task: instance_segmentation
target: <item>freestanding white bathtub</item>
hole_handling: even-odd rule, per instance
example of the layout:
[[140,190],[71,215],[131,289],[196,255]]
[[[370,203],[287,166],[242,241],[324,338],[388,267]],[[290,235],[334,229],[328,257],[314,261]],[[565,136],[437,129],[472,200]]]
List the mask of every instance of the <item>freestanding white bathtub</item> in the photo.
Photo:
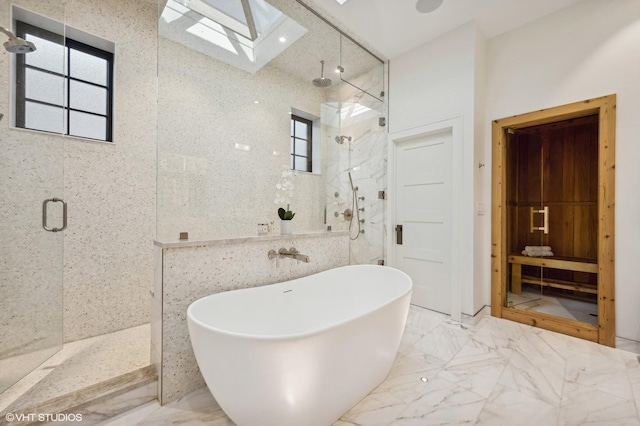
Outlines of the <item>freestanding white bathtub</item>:
[[326,426],[332,424],[382,382],[389,373],[399,346],[407,316],[413,283],[407,274],[393,268],[371,265],[358,265],[338,268],[291,281],[254,288],[224,292],[201,298],[188,307],[188,327],[196,359],[209,390],[226,414],[239,426]]

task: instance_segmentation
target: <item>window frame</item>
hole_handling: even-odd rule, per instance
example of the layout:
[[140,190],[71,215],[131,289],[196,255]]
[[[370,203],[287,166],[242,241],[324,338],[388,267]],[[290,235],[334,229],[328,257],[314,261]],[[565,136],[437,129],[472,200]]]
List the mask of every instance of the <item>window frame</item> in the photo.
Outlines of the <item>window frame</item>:
[[[57,44],[62,44],[65,55],[64,71],[61,73],[36,66],[26,64],[25,55],[16,55],[16,84],[15,91],[16,97],[15,104],[16,118],[15,123],[16,127],[48,133],[60,134],[61,133],[26,127],[26,102],[30,102],[62,109],[66,120],[66,126],[61,134],[80,138],[109,142],[113,142],[113,118],[114,54],[31,24],[17,19],[15,23],[17,37],[26,38],[30,34]],[[31,69],[63,78],[66,92],[63,96],[63,105],[32,99],[26,97],[26,69]],[[99,84],[71,76],[71,55],[69,51],[73,50],[103,59],[107,62],[107,72],[106,85]],[[106,107],[105,114],[70,107],[71,87],[72,81],[106,89]],[[99,117],[104,117],[106,121],[105,139],[101,139],[71,134],[71,115],[73,111]]]
[[[292,131],[290,136],[293,143],[291,147],[292,169],[295,170],[312,173],[313,169],[312,167],[313,139],[312,135],[313,121],[295,114],[291,114]],[[296,130],[295,122],[305,123],[307,126],[307,131],[306,138],[296,136]],[[306,141],[307,147],[307,155],[302,155],[296,154],[296,140]],[[296,169],[295,166],[296,162],[295,161],[296,157],[306,158],[306,170]]]

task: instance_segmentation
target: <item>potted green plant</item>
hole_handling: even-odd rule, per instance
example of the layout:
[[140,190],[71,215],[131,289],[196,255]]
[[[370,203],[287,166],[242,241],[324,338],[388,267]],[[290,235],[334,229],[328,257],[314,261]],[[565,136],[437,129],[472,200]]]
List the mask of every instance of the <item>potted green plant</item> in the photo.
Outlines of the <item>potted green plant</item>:
[[287,209],[282,208],[282,207],[278,209],[278,215],[281,220],[281,234],[287,235],[292,233],[292,223],[291,221],[296,214],[289,209],[289,205],[287,205]]

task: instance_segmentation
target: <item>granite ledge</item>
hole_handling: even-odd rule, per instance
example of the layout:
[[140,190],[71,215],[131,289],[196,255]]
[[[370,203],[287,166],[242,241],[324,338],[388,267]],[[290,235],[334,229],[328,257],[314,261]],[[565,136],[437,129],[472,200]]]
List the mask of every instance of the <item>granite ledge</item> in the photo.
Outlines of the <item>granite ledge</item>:
[[333,231],[327,231],[321,230],[319,231],[308,231],[286,235],[274,234],[263,236],[249,236],[201,240],[188,240],[154,241],[154,245],[164,249],[199,247],[220,245],[250,243],[274,241],[330,237],[348,236],[349,232],[345,230]]

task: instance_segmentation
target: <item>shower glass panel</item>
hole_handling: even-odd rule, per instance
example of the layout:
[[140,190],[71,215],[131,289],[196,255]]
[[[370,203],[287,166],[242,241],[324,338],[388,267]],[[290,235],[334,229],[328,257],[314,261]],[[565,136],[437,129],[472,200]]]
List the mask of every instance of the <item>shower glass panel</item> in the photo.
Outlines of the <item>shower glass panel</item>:
[[380,125],[386,111],[382,90],[383,86],[384,65],[376,58],[345,37],[341,35],[341,63],[349,65],[348,81],[342,76],[337,92],[338,102],[328,102],[323,105],[323,120],[330,128],[328,133],[337,136],[330,138],[326,151],[329,167],[327,175],[327,224],[335,230],[348,230],[350,237],[350,264],[378,264],[385,256],[385,202],[377,195],[386,189],[386,169],[387,135],[386,127]]
[[[175,241],[181,232],[188,232],[191,240],[226,238],[255,234],[257,224],[275,222],[275,234],[279,233],[278,207],[289,207],[295,214],[293,232],[320,231],[331,225],[333,230],[347,230],[351,225],[351,263],[376,263],[384,258],[384,201],[378,198],[378,192],[386,189],[386,127],[379,125],[379,118],[387,114],[384,99],[384,67],[381,61],[347,38],[300,3],[286,0],[274,0],[267,3],[282,14],[277,30],[266,32],[253,44],[228,36],[228,32],[194,31],[197,26],[216,18],[203,16],[198,8],[189,9],[180,2],[169,0],[160,17],[158,45],[158,111],[157,238],[161,241]],[[305,166],[292,178],[295,188],[289,200],[282,202],[276,187],[284,169],[297,165],[296,161],[312,165],[310,173]],[[292,137],[291,114],[311,123],[311,144],[303,147],[301,138]],[[354,194],[348,173],[359,190]],[[346,208],[354,212],[353,221],[345,213]],[[226,20],[219,19],[218,24],[224,27]],[[344,73],[335,73],[343,65]]]
[[[35,37],[25,37],[36,45],[37,50],[20,57],[4,52],[0,56],[0,69],[12,71],[3,80],[12,84],[0,85],[0,111],[5,117],[0,123],[0,139],[4,146],[0,153],[0,191],[3,202],[0,208],[0,237],[3,242],[0,246],[0,375],[0,393],[7,389],[63,347],[63,232],[48,232],[42,227],[58,228],[62,227],[62,202],[49,202],[46,209],[47,215],[43,218],[43,200],[55,198],[64,199],[63,170],[63,138],[51,133],[26,131],[15,129],[15,109],[6,100],[15,101],[16,61],[22,61],[33,66],[26,75],[27,93],[38,84],[44,85],[39,93],[52,99],[62,99],[64,92],[64,80],[44,81],[52,75],[38,69],[44,68],[64,69],[63,49],[52,43],[39,43]],[[64,128],[63,115],[60,110],[31,117],[41,120],[49,120],[45,124],[53,130]],[[0,7],[0,23],[11,23],[20,17],[20,10],[12,9],[8,1]],[[64,23],[65,11],[64,2],[49,1],[49,18]],[[27,106],[47,106],[35,100],[27,102]],[[60,24],[60,33],[64,35],[64,25]],[[64,37],[60,36],[59,43],[64,43]]]
[[[229,36],[229,31],[208,31],[224,25],[223,19],[215,26],[195,8],[190,10],[180,2],[170,0],[160,15],[158,44],[158,109],[157,238],[161,241],[175,241],[181,232],[188,232],[191,240],[230,238],[256,234],[257,224],[275,222],[274,234],[280,234],[279,207],[289,207],[295,214],[293,233],[324,230],[325,185],[327,160],[323,153],[330,137],[322,117],[322,105],[327,102],[338,102],[340,78],[333,72],[340,59],[340,33],[299,3],[286,0],[269,1],[267,5],[282,14],[276,28],[259,36],[255,43],[240,43],[238,38]],[[292,146],[296,153],[311,158],[311,172],[300,171],[292,178],[295,188],[289,200],[281,202],[277,186],[284,170],[292,166]],[[311,152],[304,151],[300,143],[292,144],[291,114],[312,122]],[[333,82],[327,87],[318,87],[312,83],[321,74],[321,61],[325,62],[325,76]],[[265,12],[257,6],[251,9],[258,14]]]
[[544,244],[545,236],[548,232],[548,216],[543,205],[544,179],[544,152],[542,142],[539,138],[531,138],[527,132],[520,130],[511,130],[507,137],[508,166],[507,170],[508,216],[508,231],[509,251],[508,262],[510,277],[510,283],[507,295],[507,306],[522,309],[531,309],[538,310],[542,300],[542,278],[544,274],[543,268],[538,264],[551,253]]
[[365,50],[343,34],[340,39],[340,50],[341,56],[339,72],[341,81],[365,92],[382,102],[384,99],[384,67],[382,61],[378,58]]

